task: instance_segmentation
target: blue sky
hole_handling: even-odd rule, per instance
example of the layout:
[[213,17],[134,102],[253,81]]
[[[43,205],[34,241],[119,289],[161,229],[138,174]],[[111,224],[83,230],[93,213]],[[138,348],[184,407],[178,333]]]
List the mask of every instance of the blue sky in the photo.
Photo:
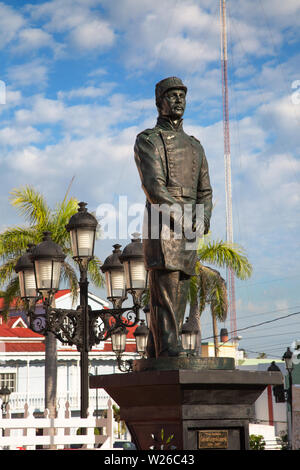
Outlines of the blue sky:
[[[211,227],[213,239],[225,239],[225,201],[220,50],[219,0],[54,0],[50,1],[0,1],[0,79],[6,84],[6,101],[0,105],[1,229],[20,223],[20,219],[9,203],[9,191],[28,183],[42,191],[51,205],[62,199],[73,176],[71,195],[87,202],[90,210],[97,210],[102,203],[118,205],[119,196],[127,195],[129,203],[143,204],[144,199],[133,157],[133,146],[137,132],[154,125],[156,118],[154,95],[155,82],[168,76],[177,75],[188,85],[185,131],[201,140],[208,158],[215,203]],[[254,268],[253,276],[248,282],[236,282],[237,326],[242,328],[300,311],[300,258],[299,233],[300,185],[299,181],[300,72],[299,33],[300,5],[298,0],[229,0],[228,5],[229,85],[230,101],[234,231],[234,240],[244,247]],[[300,314],[241,332],[240,346],[249,351],[264,352],[279,358],[294,339],[300,339]],[[103,260],[109,253],[113,240],[104,240],[97,243],[97,253]],[[211,335],[210,316],[203,314],[203,338]]]

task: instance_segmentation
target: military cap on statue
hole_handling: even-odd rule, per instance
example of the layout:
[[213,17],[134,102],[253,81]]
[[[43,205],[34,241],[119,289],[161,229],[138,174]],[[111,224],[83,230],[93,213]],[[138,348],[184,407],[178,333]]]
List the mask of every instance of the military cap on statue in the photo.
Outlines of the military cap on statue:
[[155,89],[156,103],[157,105],[165,92],[171,89],[181,89],[185,91],[186,94],[187,92],[187,88],[183,83],[181,79],[176,77],[169,77],[165,79],[164,79],[157,83]]

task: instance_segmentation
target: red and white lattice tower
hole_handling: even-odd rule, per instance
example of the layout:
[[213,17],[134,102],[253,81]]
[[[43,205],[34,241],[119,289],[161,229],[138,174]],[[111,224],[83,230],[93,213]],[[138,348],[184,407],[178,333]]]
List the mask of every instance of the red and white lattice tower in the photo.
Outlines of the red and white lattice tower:
[[[226,240],[232,244],[233,240],[232,204],[231,168],[230,137],[229,106],[228,99],[228,73],[227,50],[227,38],[226,15],[226,0],[220,0],[221,39],[221,57],[222,79],[223,114],[224,147],[225,180],[226,208]],[[237,329],[236,318],[235,285],[234,272],[228,267],[227,272],[228,306],[229,306],[231,337],[235,337]]]

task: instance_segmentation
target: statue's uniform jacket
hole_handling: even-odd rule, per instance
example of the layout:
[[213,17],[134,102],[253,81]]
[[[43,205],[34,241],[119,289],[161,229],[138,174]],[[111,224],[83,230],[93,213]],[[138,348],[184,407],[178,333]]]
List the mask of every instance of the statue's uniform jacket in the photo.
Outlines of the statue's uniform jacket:
[[135,146],[135,159],[142,183],[142,187],[146,195],[147,225],[148,231],[144,232],[143,241],[146,269],[160,269],[174,271],[181,271],[188,275],[195,274],[196,250],[186,250],[186,241],[184,236],[180,239],[176,239],[171,235],[170,239],[165,239],[161,235],[162,225],[159,226],[159,236],[156,240],[151,238],[151,205],[169,205],[178,204],[182,207],[187,203],[192,205],[194,210],[196,204],[203,204],[204,212],[205,234],[208,230],[212,207],[212,189],[210,183],[208,166],[204,150],[200,142],[195,138],[186,134],[182,127],[182,120],[176,128],[172,121],[159,117],[155,127],[142,132],[137,136]]

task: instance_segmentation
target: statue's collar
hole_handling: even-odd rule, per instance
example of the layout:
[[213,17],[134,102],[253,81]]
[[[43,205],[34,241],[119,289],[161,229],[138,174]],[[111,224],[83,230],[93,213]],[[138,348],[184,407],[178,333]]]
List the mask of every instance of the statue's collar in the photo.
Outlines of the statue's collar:
[[157,126],[164,130],[171,130],[175,131],[182,130],[183,120],[183,119],[178,120],[177,124],[176,124],[170,119],[159,116],[157,120]]

